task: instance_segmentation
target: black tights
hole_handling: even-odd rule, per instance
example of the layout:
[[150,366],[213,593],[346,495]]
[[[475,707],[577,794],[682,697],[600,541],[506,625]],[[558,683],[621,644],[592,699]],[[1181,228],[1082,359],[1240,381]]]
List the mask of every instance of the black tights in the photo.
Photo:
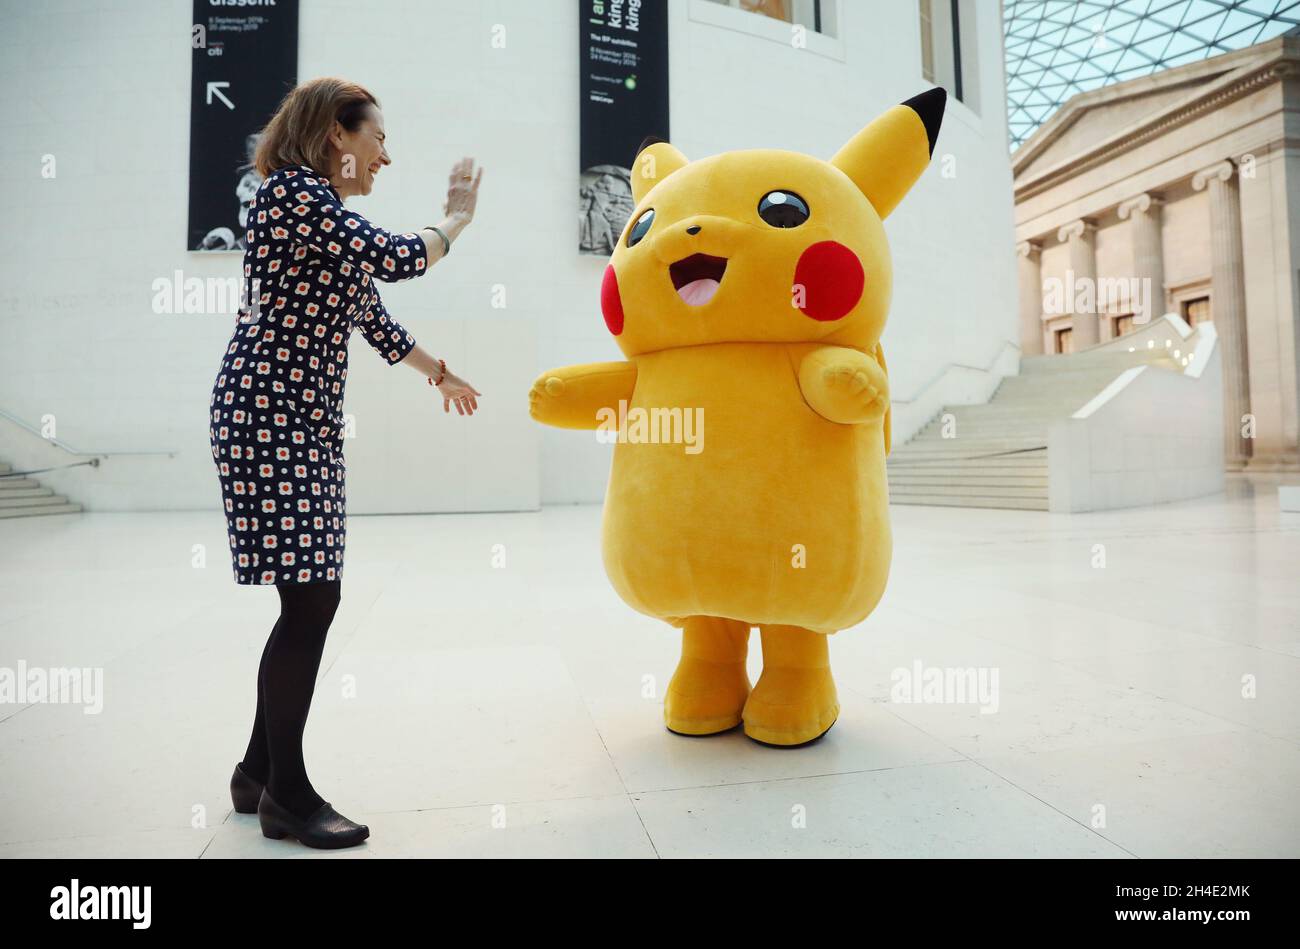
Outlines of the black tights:
[[325,803],[309,782],[303,757],[302,740],[327,633],[339,603],[341,580],[303,584],[277,584],[282,611],[267,641],[259,666],[255,723],[241,767],[251,777],[266,784],[269,797],[303,820]]

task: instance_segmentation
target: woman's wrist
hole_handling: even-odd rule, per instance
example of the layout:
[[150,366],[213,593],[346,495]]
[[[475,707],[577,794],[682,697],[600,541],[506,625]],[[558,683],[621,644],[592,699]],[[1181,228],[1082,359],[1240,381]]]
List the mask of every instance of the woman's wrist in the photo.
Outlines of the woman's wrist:
[[417,343],[402,361],[402,365],[408,365],[431,381],[436,381],[444,371],[445,362],[425,350]]
[[428,383],[434,386],[438,386],[445,380],[447,373],[446,362],[442,359],[437,360],[438,365],[433,375],[427,377]]
[[437,247],[440,251],[438,259],[446,256],[450,253],[451,239],[442,228],[436,225],[428,225],[420,230],[430,232],[435,236],[431,239],[425,237],[426,245],[432,244]]
[[453,240],[457,238],[471,222],[471,218],[467,216],[459,214],[451,214],[440,225]]
[[451,246],[470,222],[468,217],[457,214],[447,216],[438,225],[426,225],[421,228],[422,237],[425,233],[433,236],[423,236],[430,259],[438,260],[450,253]]

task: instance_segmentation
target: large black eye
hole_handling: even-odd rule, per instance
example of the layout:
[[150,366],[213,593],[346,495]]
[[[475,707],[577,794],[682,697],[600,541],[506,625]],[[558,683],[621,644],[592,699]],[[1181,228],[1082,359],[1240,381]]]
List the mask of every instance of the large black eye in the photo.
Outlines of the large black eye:
[[636,245],[648,233],[652,226],[655,215],[654,209],[647,209],[636,221],[628,234],[626,243],[629,248]]
[[792,192],[779,190],[766,194],[759,204],[758,213],[765,222],[774,227],[781,228],[794,228],[804,223],[810,216],[809,208],[802,198]]

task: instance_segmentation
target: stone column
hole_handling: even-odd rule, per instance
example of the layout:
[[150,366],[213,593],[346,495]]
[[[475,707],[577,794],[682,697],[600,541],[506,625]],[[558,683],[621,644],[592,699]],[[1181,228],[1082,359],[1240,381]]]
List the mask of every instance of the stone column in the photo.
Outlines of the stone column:
[[1043,292],[1041,274],[1041,246],[1033,241],[1025,241],[1017,245],[1021,350],[1024,356],[1044,354],[1043,334]]
[[1300,307],[1300,149],[1279,140],[1255,151],[1251,167],[1241,160],[1238,181],[1241,206],[1250,404],[1257,425],[1247,470],[1300,472],[1300,322],[1295,316]]
[[1120,221],[1132,219],[1131,227],[1133,254],[1133,276],[1139,280],[1139,297],[1133,301],[1135,324],[1145,325],[1161,317],[1166,312],[1161,227],[1161,208],[1164,202],[1157,196],[1145,192],[1123,203],[1117,208]]
[[[1097,344],[1100,338],[1095,289],[1096,283],[1096,272],[1094,238],[1096,226],[1084,218],[1061,227],[1058,232],[1058,241],[1069,243],[1070,274],[1066,277],[1066,310],[1072,315],[1072,330],[1073,348],[1077,351]],[[1076,312],[1077,290],[1084,280],[1091,283],[1095,291],[1090,295],[1094,301],[1092,312]]]
[[1250,440],[1241,437],[1244,416],[1250,413],[1250,406],[1244,275],[1240,202],[1235,167],[1231,161],[1223,161],[1196,174],[1193,179],[1193,188],[1198,192],[1208,187],[1210,206],[1211,276],[1211,304],[1212,316],[1222,349],[1222,363],[1224,379],[1225,463],[1229,468],[1242,468],[1252,452]]

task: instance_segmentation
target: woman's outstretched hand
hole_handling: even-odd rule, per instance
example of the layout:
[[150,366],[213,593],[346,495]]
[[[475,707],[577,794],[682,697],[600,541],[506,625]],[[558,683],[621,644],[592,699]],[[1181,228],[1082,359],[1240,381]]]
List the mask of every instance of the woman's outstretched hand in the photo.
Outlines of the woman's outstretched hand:
[[480,392],[467,382],[448,370],[442,380],[436,387],[444,397],[444,411],[450,413],[451,404],[455,404],[457,412],[462,415],[473,415],[477,407],[476,397],[481,396]]
[[479,186],[482,178],[482,167],[475,172],[474,159],[469,156],[456,163],[450,174],[448,195],[444,207],[444,212],[448,217],[460,219],[466,225],[472,221],[475,211]]

